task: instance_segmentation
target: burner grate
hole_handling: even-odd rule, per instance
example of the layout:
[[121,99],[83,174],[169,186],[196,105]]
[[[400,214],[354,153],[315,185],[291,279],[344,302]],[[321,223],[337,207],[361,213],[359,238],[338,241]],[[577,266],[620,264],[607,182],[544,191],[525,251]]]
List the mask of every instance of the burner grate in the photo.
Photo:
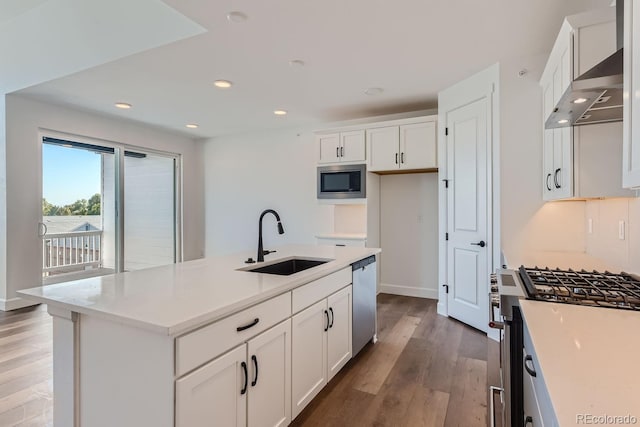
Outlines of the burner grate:
[[591,272],[583,270],[579,271],[542,268],[529,268],[521,266],[519,270],[520,275],[523,280],[528,296],[532,299],[566,303],[636,310],[640,310],[640,280],[626,273],[615,274],[607,271],[603,273],[596,271]]

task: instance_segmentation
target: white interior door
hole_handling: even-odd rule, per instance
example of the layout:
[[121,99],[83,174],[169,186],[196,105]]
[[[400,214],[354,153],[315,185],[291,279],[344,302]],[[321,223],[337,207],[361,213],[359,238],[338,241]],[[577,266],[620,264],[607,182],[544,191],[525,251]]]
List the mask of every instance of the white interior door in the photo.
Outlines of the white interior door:
[[447,216],[449,240],[447,246],[448,270],[448,315],[486,332],[488,310],[487,305],[488,259],[490,252],[488,230],[488,141],[488,98],[482,98],[447,113],[447,122],[448,134],[446,143],[447,153],[447,170],[449,185],[447,196]]

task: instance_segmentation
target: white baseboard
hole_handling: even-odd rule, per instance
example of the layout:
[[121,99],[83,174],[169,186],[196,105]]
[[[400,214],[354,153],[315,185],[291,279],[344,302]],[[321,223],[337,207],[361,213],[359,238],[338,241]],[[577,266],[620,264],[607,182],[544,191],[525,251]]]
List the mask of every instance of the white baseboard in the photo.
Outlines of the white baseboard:
[[389,284],[380,283],[380,287],[379,292],[384,293],[406,296],[434,299],[438,300],[438,291],[433,289],[420,288],[405,286]]
[[14,310],[25,307],[37,305],[40,304],[35,302],[27,300],[22,298],[16,297],[17,298],[5,299],[0,299],[0,311],[9,311]]

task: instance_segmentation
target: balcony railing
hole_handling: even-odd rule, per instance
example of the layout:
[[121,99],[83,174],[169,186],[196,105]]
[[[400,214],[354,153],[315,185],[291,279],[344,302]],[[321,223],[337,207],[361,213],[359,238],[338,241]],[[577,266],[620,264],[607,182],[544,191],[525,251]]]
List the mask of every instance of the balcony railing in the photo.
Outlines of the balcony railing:
[[86,270],[93,268],[99,268],[101,265],[101,242],[102,230],[95,231],[86,231],[52,234],[43,235],[43,275],[46,276],[68,272]]

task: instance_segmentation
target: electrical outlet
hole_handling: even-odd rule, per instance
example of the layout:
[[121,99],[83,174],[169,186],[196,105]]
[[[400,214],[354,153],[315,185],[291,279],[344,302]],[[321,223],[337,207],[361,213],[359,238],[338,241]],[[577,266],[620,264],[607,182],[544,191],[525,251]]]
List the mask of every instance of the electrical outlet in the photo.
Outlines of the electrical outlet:
[[625,222],[624,220],[620,220],[619,223],[619,234],[618,236],[620,240],[625,240]]
[[588,223],[587,221],[588,229],[588,234],[593,234],[593,222],[592,218],[588,218]]

